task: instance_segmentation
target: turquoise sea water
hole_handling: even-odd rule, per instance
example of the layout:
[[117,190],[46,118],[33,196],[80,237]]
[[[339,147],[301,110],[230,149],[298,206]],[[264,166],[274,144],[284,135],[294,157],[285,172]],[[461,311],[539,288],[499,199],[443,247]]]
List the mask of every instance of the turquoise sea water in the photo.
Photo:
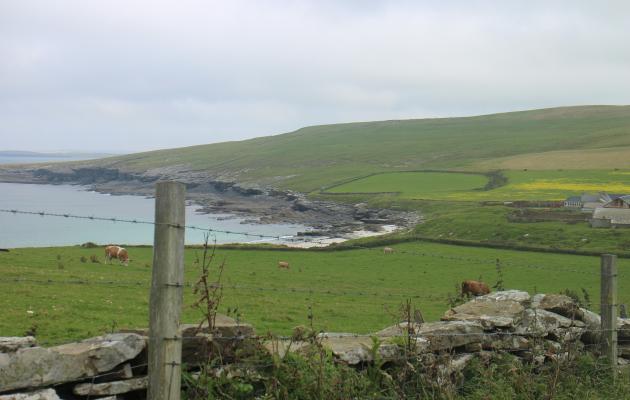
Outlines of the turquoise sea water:
[[[44,217],[37,215],[25,215],[0,212],[0,248],[31,247],[38,247],[81,244],[89,241],[101,244],[153,244],[154,229],[153,225],[88,220],[58,217]],[[16,209],[37,212],[41,211],[111,218],[154,221],[154,199],[137,196],[112,196],[89,191],[85,187],[69,185],[45,185],[0,183],[0,209]],[[299,231],[303,231],[307,228],[299,225],[261,224],[241,224],[242,219],[234,218],[225,219],[226,215],[198,214],[194,205],[188,205],[186,212],[186,224],[221,230],[252,233],[276,236],[293,236]],[[238,243],[258,241],[262,239],[240,235],[219,233],[215,233],[211,240],[216,236],[217,243]],[[194,244],[203,243],[203,232],[186,229],[186,244]]]

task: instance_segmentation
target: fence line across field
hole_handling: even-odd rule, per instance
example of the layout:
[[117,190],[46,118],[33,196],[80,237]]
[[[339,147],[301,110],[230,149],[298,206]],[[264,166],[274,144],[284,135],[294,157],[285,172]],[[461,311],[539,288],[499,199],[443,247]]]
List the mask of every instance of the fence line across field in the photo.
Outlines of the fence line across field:
[[[185,184],[174,182],[158,182],[156,186],[156,216],[154,222],[132,219],[122,219],[47,212],[41,211],[37,212],[12,209],[0,209],[4,213],[40,215],[47,217],[57,217],[151,225],[155,226],[153,267],[149,311],[149,330],[152,334],[148,338],[148,399],[153,400],[180,400],[182,343],[184,339],[177,336],[180,328],[181,313],[183,304],[184,273],[184,237],[185,229],[202,231],[209,234],[216,233],[232,234],[262,239],[281,240],[288,237],[247,232],[239,232],[185,225],[184,220],[185,194]],[[616,282],[617,276],[616,257],[612,255],[603,255],[601,267],[601,296],[602,312],[601,329],[592,330],[602,335],[602,351],[613,365],[617,365],[617,301]],[[481,337],[486,336],[517,335],[516,332],[463,332],[435,334],[414,335],[413,338],[429,338],[442,336],[468,336]],[[339,248],[358,248],[364,250],[377,250],[374,248],[357,245],[346,245]],[[324,239],[311,240],[300,237],[297,241],[323,244]],[[350,334],[333,334],[342,337],[373,337],[374,334],[362,336]],[[420,255],[426,258],[426,253],[422,253],[400,250],[399,253]],[[495,263],[497,268],[505,264],[498,259],[488,262]],[[591,274],[589,271],[561,270],[567,272]],[[463,261],[472,262],[471,258],[461,257]],[[409,333],[401,337],[412,338]],[[439,255],[444,260],[450,256]],[[533,266],[516,264],[520,266]]]
[[[47,217],[58,217],[98,221],[153,225],[166,225],[177,228],[182,228],[204,232],[251,237],[276,241],[281,241],[292,243],[317,244],[323,246],[331,245],[330,239],[271,235],[250,232],[221,230],[191,225],[184,225],[164,223],[134,219],[124,219],[96,216],[77,215],[68,213],[56,213],[44,211],[29,211],[14,209],[0,209],[1,213],[36,215]],[[497,259],[485,259],[469,257],[461,257],[449,255],[410,250],[396,249],[396,253],[423,257],[427,257],[485,264],[491,264],[505,266],[550,270],[551,268],[547,266],[530,264],[524,264],[516,262]],[[372,247],[353,244],[343,244],[339,246],[339,250],[350,249],[381,252],[383,250],[379,247]],[[559,268],[555,267],[553,271],[577,273],[588,275],[598,275],[598,271],[587,271],[576,269]]]

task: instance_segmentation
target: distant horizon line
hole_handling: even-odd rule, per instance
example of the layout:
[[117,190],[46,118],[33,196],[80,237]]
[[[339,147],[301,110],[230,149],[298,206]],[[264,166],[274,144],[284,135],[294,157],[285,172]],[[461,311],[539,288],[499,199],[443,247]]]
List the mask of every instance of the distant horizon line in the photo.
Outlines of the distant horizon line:
[[0,150],[0,155],[9,156],[5,153],[23,153],[15,156],[30,157],[46,156],[51,157],[76,156],[118,156],[132,154],[199,146],[213,144],[246,141],[259,138],[275,136],[296,132],[302,129],[334,125],[345,125],[378,122],[411,121],[445,119],[459,119],[483,117],[488,117],[507,114],[548,111],[563,109],[592,108],[599,107],[630,107],[630,104],[618,104],[611,103],[607,104],[578,104],[558,106],[552,106],[532,108],[518,108],[506,111],[500,111],[480,113],[453,115],[414,117],[405,117],[389,119],[359,120],[340,122],[317,123],[302,125],[291,130],[275,133],[230,140],[226,140],[215,142],[208,142],[192,144],[180,144],[169,147],[161,147],[146,149],[130,149],[124,152],[116,151],[63,150],[40,151],[24,150]]
[[20,150],[0,150],[0,156],[11,157],[57,157],[80,156],[94,155],[105,156],[120,155],[127,154],[129,153],[113,152],[98,152],[82,150],[76,151],[42,151]]

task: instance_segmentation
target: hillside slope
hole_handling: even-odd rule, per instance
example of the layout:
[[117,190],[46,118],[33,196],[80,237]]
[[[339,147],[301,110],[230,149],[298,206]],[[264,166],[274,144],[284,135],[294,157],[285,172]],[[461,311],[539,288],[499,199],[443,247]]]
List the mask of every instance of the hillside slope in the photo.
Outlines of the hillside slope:
[[[602,149],[618,149],[615,158],[597,157],[593,168],[615,168],[614,160],[630,156],[630,106],[580,106],[505,113],[471,117],[370,122],[315,126],[300,129],[290,133],[236,142],[230,142],[140,153],[77,164],[116,168],[126,171],[143,171],[157,169],[196,171],[218,179],[260,183],[307,192],[352,177],[378,171],[429,169],[473,169],[511,166],[504,161],[516,157],[514,165],[523,168],[527,166],[527,154],[549,154],[552,159],[555,151],[572,151]],[[562,164],[564,168],[589,168],[585,163],[576,161],[574,166],[569,161]],[[533,163],[540,163],[540,156],[530,158]]]

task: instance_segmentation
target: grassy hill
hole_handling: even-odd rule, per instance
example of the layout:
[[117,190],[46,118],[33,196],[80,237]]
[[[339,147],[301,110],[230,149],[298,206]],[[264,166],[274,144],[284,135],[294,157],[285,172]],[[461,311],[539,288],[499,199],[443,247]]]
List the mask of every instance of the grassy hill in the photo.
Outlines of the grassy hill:
[[[375,172],[426,169],[463,169],[478,170],[515,167],[523,168],[548,165],[555,168],[558,164],[554,164],[558,151],[573,152],[563,157],[562,168],[602,169],[619,167],[620,160],[627,168],[630,157],[630,106],[580,106],[505,113],[471,117],[370,122],[314,126],[279,135],[236,142],[230,142],[140,153],[94,161],[91,165],[113,166],[127,170],[140,171],[168,166],[178,166],[182,169],[208,172],[213,176],[245,182],[252,181],[307,192],[350,178]],[[590,155],[582,160],[578,156],[584,152]],[[606,152],[614,152],[613,158]]]

